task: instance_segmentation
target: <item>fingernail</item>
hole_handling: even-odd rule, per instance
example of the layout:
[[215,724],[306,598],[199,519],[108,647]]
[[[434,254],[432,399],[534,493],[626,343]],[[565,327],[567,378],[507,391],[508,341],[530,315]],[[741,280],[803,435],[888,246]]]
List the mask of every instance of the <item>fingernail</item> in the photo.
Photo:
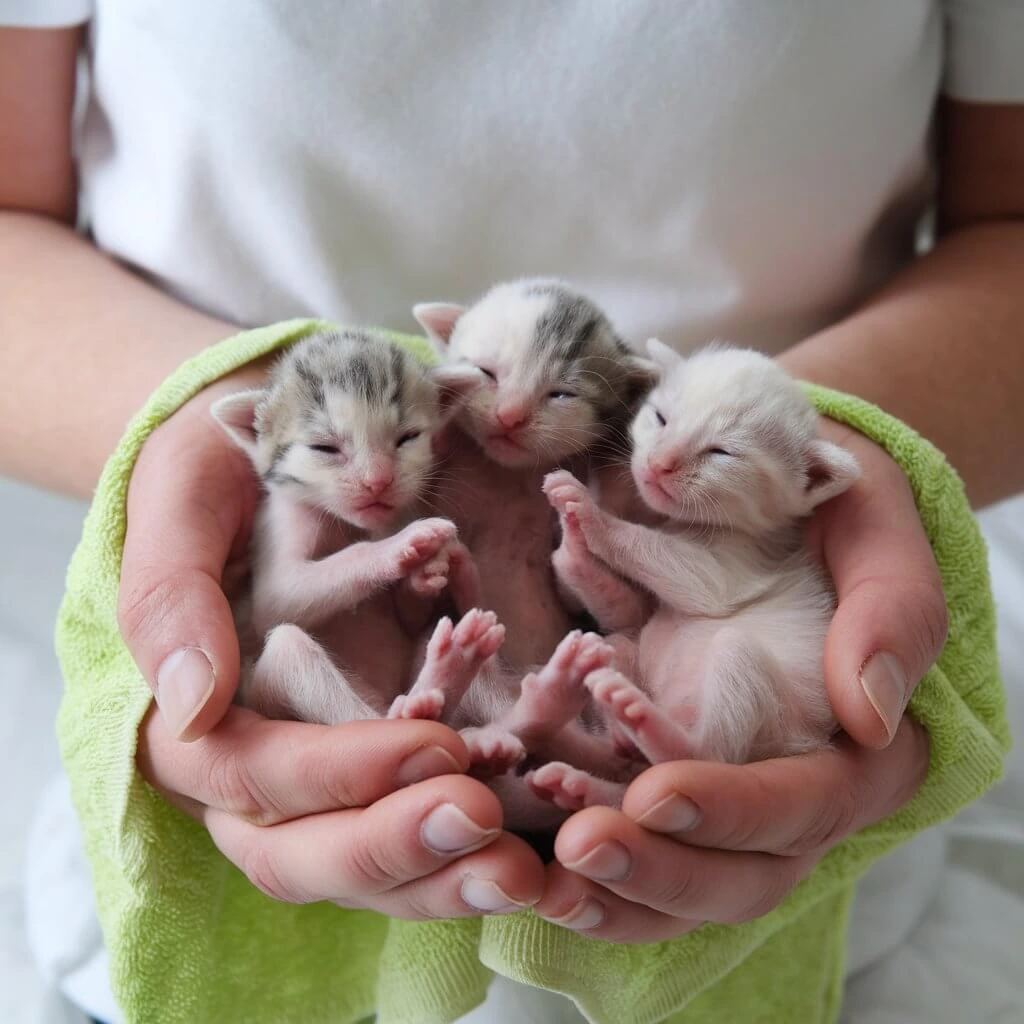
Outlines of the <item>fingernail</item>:
[[406,758],[399,766],[396,773],[396,780],[399,787],[408,786],[426,779],[448,774],[462,774],[463,770],[456,759],[444,748],[435,745],[418,750]]
[[596,927],[602,923],[605,917],[605,911],[602,905],[597,901],[586,896],[571,909],[569,913],[560,918],[545,918],[557,925],[575,930],[586,930]]
[[445,803],[436,808],[424,821],[421,828],[421,838],[424,845],[433,852],[441,854],[464,853],[484,845],[500,833],[499,829],[483,829],[469,818],[462,810],[452,803]]
[[464,881],[461,888],[461,898],[470,906],[485,913],[506,913],[520,910],[530,904],[512,899],[498,884],[491,880],[469,876]]
[[701,819],[701,811],[692,800],[677,793],[673,793],[661,800],[636,819],[637,823],[646,828],[656,832],[669,833],[683,832],[693,829]]
[[894,656],[883,650],[872,655],[863,666],[860,673],[860,682],[867,698],[880,717],[886,729],[889,740],[893,738],[910,696],[907,676],[899,662]]
[[619,881],[627,879],[632,866],[632,858],[627,848],[617,841],[606,841],[578,860],[572,863],[564,862],[567,868],[592,879],[606,881]]
[[156,699],[161,714],[176,737],[180,737],[206,704],[214,689],[214,672],[211,662],[204,652],[198,648],[180,648],[168,656],[159,667],[156,676]]

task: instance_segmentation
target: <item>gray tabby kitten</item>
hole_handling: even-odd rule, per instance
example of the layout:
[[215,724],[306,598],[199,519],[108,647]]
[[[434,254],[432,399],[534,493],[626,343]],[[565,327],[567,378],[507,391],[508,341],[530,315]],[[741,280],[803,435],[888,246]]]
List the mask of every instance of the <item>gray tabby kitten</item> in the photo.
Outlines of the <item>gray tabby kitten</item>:
[[[434,446],[443,427],[478,383],[472,371],[447,365],[428,369],[377,331],[319,331],[294,345],[275,366],[266,388],[231,395],[213,404],[212,414],[249,457],[264,485],[251,548],[252,591],[235,607],[244,665],[239,700],[265,714],[330,724],[382,715],[407,688],[417,661],[421,661],[416,701],[398,700],[393,713],[409,717],[435,717],[441,713],[443,689],[464,686],[501,644],[503,632],[494,615],[476,610],[477,580],[465,548],[457,542],[457,527],[447,518],[416,519],[435,464]],[[463,611],[461,621],[440,620],[424,649],[424,631],[436,618],[435,605],[446,588]]]

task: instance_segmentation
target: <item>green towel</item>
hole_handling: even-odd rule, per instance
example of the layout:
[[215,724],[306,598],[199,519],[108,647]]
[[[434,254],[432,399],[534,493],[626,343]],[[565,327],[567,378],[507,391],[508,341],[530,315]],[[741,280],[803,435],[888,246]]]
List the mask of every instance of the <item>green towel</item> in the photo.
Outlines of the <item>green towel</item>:
[[[483,1000],[492,972],[565,993],[597,1024],[653,1024],[657,1022],[826,1022],[836,1018],[841,994],[845,925],[854,882],[878,857],[973,801],[999,778],[1009,741],[995,651],[995,621],[983,543],[958,479],[939,452],[899,422],[858,399],[812,387],[810,393],[821,412],[855,427],[883,445],[907,472],[940,567],[951,614],[949,641],[938,663],[918,688],[910,708],[932,734],[929,778],[911,803],[892,817],[844,841],[773,913],[741,926],[708,926],[675,941],[639,947],[594,942],[525,913],[481,920],[408,923],[327,905],[289,906],[264,897],[216,850],[204,829],[169,806],[137,774],[134,762],[137,730],[151,695],[117,632],[116,605],[128,479],[147,434],[198,391],[220,376],[321,326],[317,321],[294,321],[240,334],[198,355],[161,386],[130,425],[104,472],[69,572],[56,638],[67,689],[59,717],[59,738],[93,873],[100,917],[110,956],[113,991],[129,1022],[144,1024],[352,1023],[376,1011],[380,1024],[448,1024]],[[428,358],[423,340],[396,336],[397,342]]]

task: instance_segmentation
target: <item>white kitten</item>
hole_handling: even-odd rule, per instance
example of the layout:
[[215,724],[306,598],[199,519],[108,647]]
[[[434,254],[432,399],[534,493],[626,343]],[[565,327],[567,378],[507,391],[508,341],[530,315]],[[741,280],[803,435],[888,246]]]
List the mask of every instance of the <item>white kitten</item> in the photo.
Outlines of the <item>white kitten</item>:
[[[819,504],[847,489],[860,474],[855,460],[847,451],[817,436],[817,415],[798,385],[771,359],[752,351],[713,347],[685,359],[653,339],[647,347],[664,374],[632,424],[632,471],[642,500],[667,519],[660,529],[624,521],[602,510],[584,486],[567,472],[551,474],[544,485],[578,556],[570,584],[606,628],[640,630],[635,648],[619,636],[620,666],[589,677],[585,684],[619,729],[651,763],[687,757],[739,762],[802,752],[826,745],[836,726],[823,681],[823,645],[835,598],[823,570],[811,560],[803,544],[801,524]],[[618,801],[622,789],[561,765],[548,765],[531,777],[536,788],[563,806]]]

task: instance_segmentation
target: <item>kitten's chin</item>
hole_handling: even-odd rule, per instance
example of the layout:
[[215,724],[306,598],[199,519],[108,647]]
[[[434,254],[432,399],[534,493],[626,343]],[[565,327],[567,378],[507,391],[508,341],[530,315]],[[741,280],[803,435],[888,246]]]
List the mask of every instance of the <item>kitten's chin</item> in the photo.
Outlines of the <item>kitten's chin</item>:
[[676,499],[659,484],[636,477],[634,477],[638,492],[645,503],[655,511],[674,519],[680,518],[680,501]]

